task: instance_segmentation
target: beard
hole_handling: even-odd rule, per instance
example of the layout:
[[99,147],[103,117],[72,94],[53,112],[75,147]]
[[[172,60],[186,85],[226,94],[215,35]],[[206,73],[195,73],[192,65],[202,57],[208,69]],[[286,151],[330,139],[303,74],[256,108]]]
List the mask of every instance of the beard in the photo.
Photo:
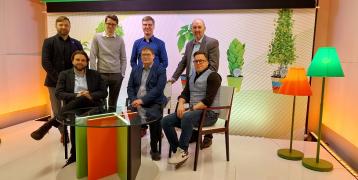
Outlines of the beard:
[[74,67],[77,71],[81,71],[85,70],[87,66],[80,65],[76,64],[78,65],[74,65]]
[[67,36],[69,34],[69,30],[63,29],[59,29],[58,28],[57,33],[62,36]]

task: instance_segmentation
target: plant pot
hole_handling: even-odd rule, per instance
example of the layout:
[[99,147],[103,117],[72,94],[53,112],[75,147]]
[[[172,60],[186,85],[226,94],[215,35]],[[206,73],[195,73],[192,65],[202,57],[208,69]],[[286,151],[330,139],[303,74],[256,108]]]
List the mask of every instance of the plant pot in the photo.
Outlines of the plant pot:
[[184,89],[186,85],[187,81],[187,76],[184,74],[180,75],[180,77],[183,90]]
[[243,76],[236,77],[229,75],[227,77],[228,86],[233,87],[235,87],[235,92],[239,92],[240,90],[243,78]]
[[273,93],[276,93],[277,94],[282,84],[282,80],[285,78],[275,77],[271,77],[272,81],[272,89]]

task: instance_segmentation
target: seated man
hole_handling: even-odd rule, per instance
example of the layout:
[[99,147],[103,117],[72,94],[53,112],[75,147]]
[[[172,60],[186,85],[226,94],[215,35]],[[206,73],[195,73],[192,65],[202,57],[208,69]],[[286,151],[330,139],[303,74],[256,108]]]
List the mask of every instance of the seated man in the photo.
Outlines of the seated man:
[[[60,72],[56,87],[56,95],[59,99],[64,101],[64,106],[61,108],[60,117],[55,117],[61,119],[62,119],[62,113],[73,109],[89,107],[94,107],[102,105],[102,101],[101,100],[107,97],[107,92],[104,81],[102,80],[100,75],[97,71],[88,69],[87,67],[89,60],[87,55],[84,51],[75,51],[71,57],[72,63],[74,68]],[[58,127],[61,124],[53,118],[31,134],[31,137],[36,140],[42,139],[52,126]],[[65,166],[76,161],[75,138],[75,128],[70,126],[71,140],[71,155],[67,162]]]
[[[218,73],[209,69],[209,64],[207,54],[201,51],[194,52],[194,59],[193,61],[196,73],[189,77],[189,80],[181,94],[178,98],[178,104],[176,112],[163,118],[162,122],[162,126],[169,143],[171,151],[175,154],[169,159],[168,163],[173,164],[178,164],[188,159],[188,148],[193,129],[193,126],[198,127],[203,110],[202,109],[209,107],[213,104],[217,104],[219,99],[215,97],[221,84],[221,78]],[[216,123],[219,114],[213,111],[207,111],[204,126],[210,126]],[[179,140],[178,140],[175,127],[181,128],[182,130]],[[189,103],[189,108],[187,111],[184,107],[184,103]]]
[[[128,97],[132,107],[141,112],[145,112],[145,116],[152,118],[157,119],[161,118],[162,114],[162,109],[165,103],[166,103],[166,99],[163,92],[166,84],[166,72],[165,68],[154,62],[155,55],[153,50],[149,47],[144,47],[141,51],[141,55],[142,65],[137,66],[132,69],[128,83],[127,91]],[[157,161],[161,159],[160,154],[158,148],[158,143],[161,137],[161,133],[160,120],[150,124],[150,134],[151,158]]]

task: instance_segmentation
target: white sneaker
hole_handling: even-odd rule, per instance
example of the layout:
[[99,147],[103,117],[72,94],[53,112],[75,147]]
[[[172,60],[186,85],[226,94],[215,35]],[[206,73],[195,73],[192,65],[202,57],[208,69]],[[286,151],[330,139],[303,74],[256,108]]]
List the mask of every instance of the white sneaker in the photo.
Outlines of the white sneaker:
[[171,158],[169,158],[168,163],[171,164],[177,164],[182,162],[188,159],[189,157],[189,155],[187,151],[185,151],[178,147],[176,153],[173,154]]

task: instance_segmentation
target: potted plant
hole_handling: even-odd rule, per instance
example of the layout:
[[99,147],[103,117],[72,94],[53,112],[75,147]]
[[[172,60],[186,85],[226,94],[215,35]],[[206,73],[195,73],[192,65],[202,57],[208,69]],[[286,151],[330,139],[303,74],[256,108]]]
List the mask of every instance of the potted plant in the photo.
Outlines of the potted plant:
[[288,65],[293,64],[296,59],[294,42],[295,38],[292,33],[293,22],[292,17],[293,11],[290,9],[281,9],[278,13],[279,17],[276,21],[275,35],[270,44],[269,48],[269,52],[267,56],[269,64],[279,64],[278,69],[273,72],[272,77],[272,88],[274,93],[277,93],[281,85],[281,80],[285,77],[287,73]]
[[244,60],[245,44],[241,43],[238,39],[234,38],[231,42],[227,51],[227,55],[228,65],[230,73],[231,74],[227,76],[228,86],[236,87],[235,88],[235,89],[237,93],[240,89],[242,82],[243,77],[242,74],[242,67],[244,63]]
[[[179,51],[179,53],[181,53],[186,43],[194,39],[194,35],[192,33],[191,29],[191,25],[185,25],[181,27],[177,34],[178,38],[177,46]],[[187,78],[185,74],[182,74],[180,77],[182,86],[184,90],[184,88],[187,82]],[[182,54],[184,54],[183,52]]]

